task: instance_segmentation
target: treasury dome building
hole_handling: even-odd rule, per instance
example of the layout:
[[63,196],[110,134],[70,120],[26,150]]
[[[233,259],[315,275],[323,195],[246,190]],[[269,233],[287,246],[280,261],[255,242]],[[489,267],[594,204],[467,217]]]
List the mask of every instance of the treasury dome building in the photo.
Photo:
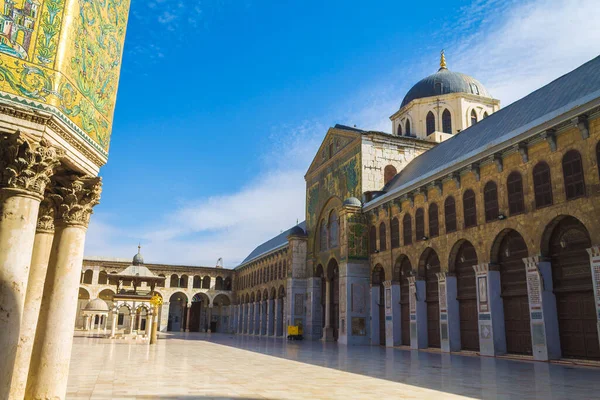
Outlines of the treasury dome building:
[[600,197],[600,58],[596,58],[503,109],[476,78],[448,70],[443,54],[438,72],[417,83],[407,94],[399,110],[391,116],[392,135],[339,125],[329,129],[306,174],[306,221],[258,246],[234,271],[231,330],[239,334],[284,336],[286,325],[302,325],[305,338],[351,344],[367,344],[439,349],[444,352],[470,351],[489,356],[516,354],[539,360],[564,359],[600,360]]

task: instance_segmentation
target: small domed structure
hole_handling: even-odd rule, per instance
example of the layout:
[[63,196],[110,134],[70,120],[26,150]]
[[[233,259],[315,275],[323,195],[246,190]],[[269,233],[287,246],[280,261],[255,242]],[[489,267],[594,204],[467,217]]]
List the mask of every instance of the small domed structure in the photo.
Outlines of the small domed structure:
[[106,302],[100,298],[96,298],[88,302],[84,309],[87,311],[98,311],[102,312],[105,311],[109,311],[109,308]]
[[133,258],[132,264],[135,266],[139,266],[144,264],[144,260],[142,255],[141,254],[141,245],[138,245],[138,252]]
[[362,205],[361,201],[355,197],[351,197],[344,200],[343,205],[346,206],[350,206],[361,207]]
[[290,229],[289,234],[290,235],[305,235],[305,231],[298,225],[297,225]]

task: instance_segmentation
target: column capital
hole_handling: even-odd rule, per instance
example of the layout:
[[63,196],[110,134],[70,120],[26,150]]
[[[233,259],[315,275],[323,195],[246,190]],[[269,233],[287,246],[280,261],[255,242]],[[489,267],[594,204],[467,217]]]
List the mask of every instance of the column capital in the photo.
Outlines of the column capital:
[[590,257],[595,258],[600,257],[600,247],[599,245],[595,245],[590,248],[586,249],[590,256]]
[[94,207],[99,203],[102,187],[102,182],[100,177],[70,175],[56,178],[57,183],[53,189],[53,193],[49,196],[56,206],[56,222],[68,225],[87,227]]
[[476,274],[483,274],[488,272],[489,271],[498,271],[499,269],[499,265],[494,263],[481,263],[483,264],[474,265],[473,268]]
[[52,200],[45,198],[40,204],[40,205],[37,223],[36,232],[47,233],[53,233],[55,228],[54,223],[56,211],[55,206]]
[[18,131],[13,133],[0,133],[0,188],[11,190],[42,199],[47,185],[56,168],[60,163],[60,159],[65,152],[49,145],[47,141],[43,139],[39,143],[32,142]]

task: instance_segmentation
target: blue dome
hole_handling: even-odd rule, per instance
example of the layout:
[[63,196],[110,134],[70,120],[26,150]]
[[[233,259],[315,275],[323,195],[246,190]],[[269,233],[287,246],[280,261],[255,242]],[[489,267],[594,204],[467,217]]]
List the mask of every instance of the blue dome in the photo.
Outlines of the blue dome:
[[346,206],[352,206],[361,207],[362,205],[360,200],[355,197],[351,197],[345,200],[344,199],[343,205]]
[[413,86],[408,92],[402,102],[401,108],[405,106],[414,100],[424,98],[454,93],[465,93],[490,98],[492,97],[485,87],[476,79],[470,76],[460,73],[451,71],[444,67],[442,67],[435,73],[423,79]]

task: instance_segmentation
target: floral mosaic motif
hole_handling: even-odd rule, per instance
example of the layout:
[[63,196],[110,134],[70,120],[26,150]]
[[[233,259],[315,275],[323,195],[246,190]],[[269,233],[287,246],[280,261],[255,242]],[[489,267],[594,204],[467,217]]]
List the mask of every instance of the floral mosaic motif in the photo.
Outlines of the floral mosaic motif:
[[[0,18],[13,30],[7,29],[0,36],[0,82],[7,82],[1,90],[55,107],[103,150],[108,151],[113,116],[130,0],[78,0],[68,3],[70,7],[65,7],[66,0],[17,0],[4,3],[4,8],[0,8]],[[71,16],[73,21],[66,36],[60,33],[67,16]],[[60,56],[66,58],[61,62],[57,62],[58,47],[61,47]],[[67,37],[64,44],[59,43],[60,37]]]

